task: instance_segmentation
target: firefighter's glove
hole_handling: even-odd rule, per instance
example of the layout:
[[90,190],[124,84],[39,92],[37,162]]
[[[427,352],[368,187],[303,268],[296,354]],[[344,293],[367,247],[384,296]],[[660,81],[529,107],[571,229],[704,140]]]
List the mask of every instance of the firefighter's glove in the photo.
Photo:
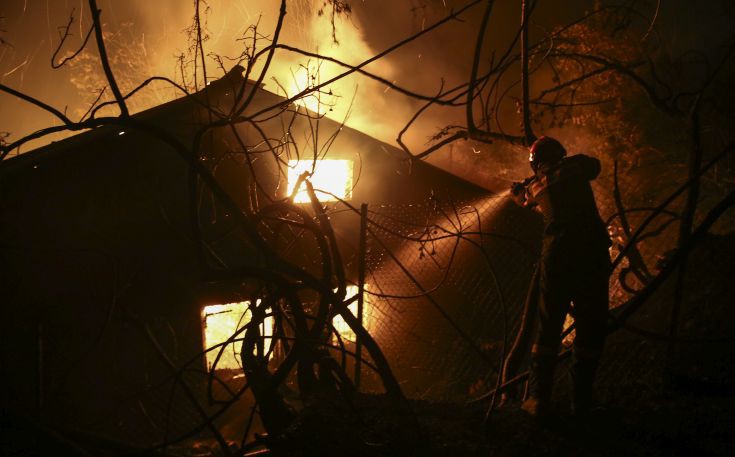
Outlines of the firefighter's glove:
[[525,186],[520,182],[513,182],[511,186],[511,191],[512,195],[517,196],[518,196],[522,195],[525,191]]

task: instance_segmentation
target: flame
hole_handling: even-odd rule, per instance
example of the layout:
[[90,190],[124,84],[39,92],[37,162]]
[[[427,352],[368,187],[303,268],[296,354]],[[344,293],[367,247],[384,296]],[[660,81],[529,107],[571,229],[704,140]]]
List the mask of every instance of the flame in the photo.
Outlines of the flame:
[[[386,95],[386,87],[378,82],[354,73],[335,81],[321,89],[321,94],[314,93],[298,101],[297,104],[317,113],[388,142],[395,140],[397,124],[403,125],[414,113],[412,105]],[[321,55],[336,59],[349,65],[357,65],[374,56],[376,52],[365,37],[365,30],[358,28],[350,17],[342,15],[335,18],[338,43],[334,43],[331,31],[330,14],[317,15],[314,8],[309,5],[303,9],[303,14],[298,17],[301,23],[291,40],[293,44]],[[277,63],[271,67],[269,75],[281,83],[286,96],[292,97],[309,87],[313,87],[346,72],[347,68],[327,60],[317,59],[308,59],[292,54],[282,54]],[[382,59],[363,68],[394,82],[401,80],[400,70],[387,59]],[[277,92],[277,87],[270,85],[265,88]]]
[[[305,172],[311,174],[309,178],[320,201],[335,201],[339,199],[348,199],[352,198],[353,175],[353,160],[338,160],[326,159],[324,160],[293,160],[289,161],[288,178],[288,194],[292,195],[299,176]],[[305,187],[302,183],[294,198],[294,203],[306,203],[310,201]]]
[[[338,315],[333,318],[332,325],[343,341],[354,343],[356,340],[356,336],[354,332],[342,317]],[[368,332],[372,334],[375,329],[375,319],[373,314],[374,310],[372,304],[369,300],[370,296],[366,293],[364,296],[363,307],[363,325]],[[347,299],[358,295],[358,286],[347,286],[346,291],[346,295]],[[347,307],[356,316],[358,304],[356,300]],[[333,335],[332,340],[333,344],[338,344],[338,340],[337,335]],[[366,283],[365,290],[369,287]]]
[[[576,330],[572,330],[568,335],[563,338],[562,344],[567,347],[572,345],[574,341],[576,333]],[[567,314],[562,328],[566,330],[568,328],[574,323],[574,319],[571,314]]]
[[[287,95],[291,98],[304,90],[312,88],[319,84],[321,77],[321,65],[310,65],[300,67],[298,71],[293,74],[293,81]],[[319,115],[323,115],[330,111],[332,111],[337,104],[337,97],[324,92],[324,90],[319,90],[311,93],[297,100],[296,103]]]
[[[252,317],[249,300],[233,303],[205,306],[202,311],[202,320],[204,328],[204,345],[207,349],[225,342],[238,330],[242,328],[250,322]],[[230,343],[226,345],[215,369],[241,369],[240,349],[242,345],[241,340]],[[273,342],[273,331],[274,321],[272,316],[268,316],[260,326],[260,333],[264,340],[263,353],[268,353]],[[210,371],[219,352],[219,347],[206,353],[207,366]],[[241,339],[244,333],[238,336]],[[259,299],[256,303],[260,303]]]

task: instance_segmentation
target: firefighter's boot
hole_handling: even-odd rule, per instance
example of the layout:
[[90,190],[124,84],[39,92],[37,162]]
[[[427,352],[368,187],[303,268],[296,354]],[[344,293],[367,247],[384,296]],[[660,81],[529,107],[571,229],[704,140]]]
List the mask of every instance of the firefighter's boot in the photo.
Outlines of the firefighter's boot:
[[572,414],[577,417],[587,417],[595,405],[594,398],[593,384],[599,363],[598,358],[585,357],[581,357],[575,354],[570,373],[572,384]]
[[544,419],[550,415],[550,410],[551,396],[554,378],[554,373],[556,362],[556,354],[552,353],[548,354],[532,354],[531,365],[528,388],[529,396],[520,407],[534,418]]

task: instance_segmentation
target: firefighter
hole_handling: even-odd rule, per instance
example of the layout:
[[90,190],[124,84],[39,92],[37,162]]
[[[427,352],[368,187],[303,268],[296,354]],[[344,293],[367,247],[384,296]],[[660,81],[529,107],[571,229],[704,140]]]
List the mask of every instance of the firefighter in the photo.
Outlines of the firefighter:
[[576,335],[573,345],[573,360],[571,370],[573,415],[587,414],[592,406],[593,383],[607,333],[606,329],[608,310],[608,281],[611,264],[608,250],[611,243],[605,226],[599,215],[590,182],[598,176],[601,168],[599,160],[582,154],[566,157],[566,151],[559,141],[549,137],[541,137],[531,145],[529,159],[534,175],[520,183],[514,183],[511,189],[513,200],[519,205],[539,211],[545,220],[539,274],[538,330],[532,348],[528,399],[520,406],[533,417],[548,417],[555,369],[563,324],[568,312],[575,319]]

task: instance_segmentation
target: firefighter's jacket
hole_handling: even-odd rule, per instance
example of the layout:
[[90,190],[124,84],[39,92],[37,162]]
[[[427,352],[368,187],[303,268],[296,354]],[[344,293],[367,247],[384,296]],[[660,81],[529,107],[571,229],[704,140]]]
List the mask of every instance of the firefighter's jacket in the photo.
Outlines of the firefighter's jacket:
[[599,159],[580,154],[565,158],[553,165],[539,168],[533,177],[527,180],[524,190],[515,196],[516,202],[528,207],[534,208],[542,214],[544,221],[544,251],[547,252],[554,245],[568,248],[572,246],[578,249],[583,246],[597,251],[609,248],[610,242],[604,223],[600,217],[590,182],[598,176],[601,169]]

